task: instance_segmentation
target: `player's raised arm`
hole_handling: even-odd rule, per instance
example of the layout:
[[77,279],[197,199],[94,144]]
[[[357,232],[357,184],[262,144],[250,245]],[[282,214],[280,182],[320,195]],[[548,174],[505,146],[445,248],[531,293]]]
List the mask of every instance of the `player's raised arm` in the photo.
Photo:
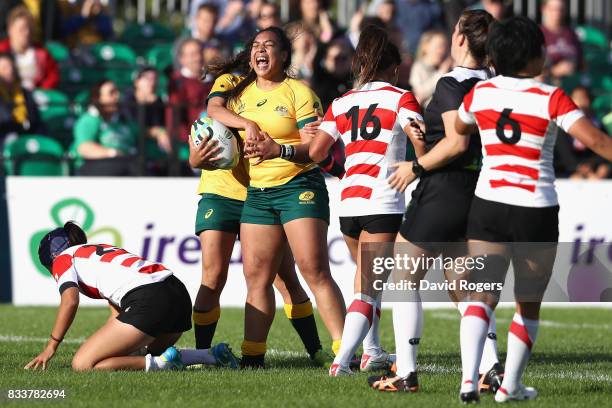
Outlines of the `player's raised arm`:
[[59,346],[63,340],[73,321],[79,305],[79,292],[77,288],[73,286],[63,290],[61,297],[61,301],[55,322],[45,349],[24,367],[26,369],[36,369],[40,368],[46,370],[48,363],[55,354]]

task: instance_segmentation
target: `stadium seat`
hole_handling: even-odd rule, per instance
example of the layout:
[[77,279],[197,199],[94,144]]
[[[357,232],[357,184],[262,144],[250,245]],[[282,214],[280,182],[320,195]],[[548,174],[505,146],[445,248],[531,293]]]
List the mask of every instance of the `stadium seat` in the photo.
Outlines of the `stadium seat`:
[[105,78],[105,72],[101,69],[85,67],[80,68],[76,67],[64,67],[60,69],[61,79],[59,88],[68,95],[72,97],[84,89],[89,89],[91,86]]
[[42,119],[46,121],[54,117],[66,115],[70,112],[70,105],[68,96],[59,90],[47,89],[36,89],[33,93],[34,98],[41,114]]
[[70,57],[70,53],[68,48],[64,45],[58,42],[50,41],[45,44],[45,48],[49,51],[55,61],[60,65],[67,62]]
[[120,66],[136,66],[136,53],[127,45],[119,43],[104,42],[94,45],[91,49],[91,51],[96,60],[97,64],[108,68]]
[[136,73],[135,69],[127,68],[111,68],[104,70],[105,78],[112,80],[119,88],[132,86]]
[[575,30],[576,34],[579,38],[582,44],[586,47],[592,47],[596,48],[605,49],[609,48],[609,44],[605,33],[598,29],[594,27],[588,26],[578,26]]
[[159,44],[154,46],[146,52],[145,59],[147,64],[154,67],[157,70],[161,72],[173,64],[173,44]]
[[139,56],[144,56],[148,50],[155,45],[162,43],[172,43],[176,37],[175,33],[167,27],[155,22],[152,22],[144,24],[132,24],[127,27],[121,35],[119,39],[122,43],[128,44],[135,49]]
[[64,158],[64,149],[58,142],[48,137],[39,135],[23,135],[16,139],[12,142],[5,145],[3,154],[7,168],[7,174],[12,175],[43,176],[59,176],[68,174],[67,168]]
[[604,73],[608,72],[612,72],[612,51],[610,50],[588,49],[584,51],[584,56],[588,70],[592,72],[594,71]]
[[592,108],[596,113],[599,118],[603,117],[612,111],[612,93],[607,93],[609,94],[604,94],[599,96],[594,99],[592,104]]

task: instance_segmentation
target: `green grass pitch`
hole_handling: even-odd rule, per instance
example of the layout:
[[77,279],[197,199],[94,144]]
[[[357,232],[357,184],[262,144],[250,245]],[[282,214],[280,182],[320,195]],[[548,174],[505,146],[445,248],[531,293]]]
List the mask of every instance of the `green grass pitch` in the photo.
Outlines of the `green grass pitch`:
[[[142,407],[146,406],[219,407],[225,406],[266,407],[325,407],[329,406],[372,407],[434,407],[459,406],[460,363],[457,312],[451,309],[426,311],[424,334],[419,352],[420,391],[416,394],[386,394],[370,390],[366,385],[366,375],[358,374],[352,377],[329,378],[324,369],[311,367],[298,338],[280,309],[271,332],[268,345],[267,370],[245,372],[214,369],[200,369],[181,372],[143,373],[139,372],[91,373],[72,373],[69,361],[80,343],[107,319],[108,310],[100,308],[81,308],[70,332],[46,372],[27,372],[22,367],[41,351],[52,325],[55,314],[54,308],[0,306],[0,372],[1,406],[31,406]],[[541,392],[537,401],[522,404],[539,407],[596,406],[610,406],[612,399],[612,323],[610,309],[565,309],[545,308],[543,312],[539,335],[524,381]],[[229,341],[235,350],[239,350],[242,334],[243,311],[238,309],[224,309],[214,342]],[[66,389],[66,399],[60,402],[6,401],[6,389]],[[508,308],[498,311],[498,332],[500,355],[505,356],[507,329],[513,312]],[[381,328],[383,346],[392,351],[394,347],[390,311],[383,311]],[[194,347],[193,332],[188,332],[179,342],[179,347]],[[329,348],[330,340],[320,320],[319,330],[325,345]],[[495,404],[491,395],[483,395],[482,405],[489,406]]]

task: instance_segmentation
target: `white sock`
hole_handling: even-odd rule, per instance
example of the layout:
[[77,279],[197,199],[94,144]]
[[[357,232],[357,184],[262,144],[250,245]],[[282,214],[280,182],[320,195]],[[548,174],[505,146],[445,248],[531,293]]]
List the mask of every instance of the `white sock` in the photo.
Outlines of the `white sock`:
[[363,341],[363,346],[364,354],[368,355],[373,356],[380,354],[382,350],[380,343],[380,338],[379,327],[381,312],[381,295],[376,300],[374,313],[372,320],[372,324],[369,329],[367,334]]
[[145,370],[146,372],[153,371],[160,371],[164,369],[165,367],[165,362],[159,359],[159,357],[152,356],[151,354],[147,354],[145,357]]
[[483,302],[468,302],[468,305],[463,305],[460,310],[464,310],[460,326],[460,338],[462,369],[462,378],[461,391],[462,393],[476,390],[478,382],[478,369],[482,356],[483,348],[492,312],[491,308]]
[[509,394],[514,393],[521,383],[521,378],[530,356],[532,347],[536,340],[539,323],[539,320],[526,319],[516,312],[509,330],[506,362],[503,382],[501,387]]
[[198,364],[211,365],[215,365],[216,361],[213,355],[209,351],[209,349],[182,349],[178,351],[180,351],[181,355],[181,359],[184,365],[187,366]]
[[487,373],[495,364],[499,362],[497,354],[497,346],[496,323],[496,319],[494,311],[490,316],[486,339],[484,345],[482,357],[480,363],[479,369],[479,373],[482,374]]
[[360,293],[355,295],[354,299],[347,311],[343,332],[340,349],[334,360],[334,364],[338,364],[343,367],[348,367],[351,359],[359,345],[366,336],[372,323],[376,301],[368,296]]
[[395,339],[397,376],[406,377],[412,372],[416,372],[416,361],[419,342],[422,335],[423,327],[423,310],[420,295],[418,291],[411,291],[411,299],[408,301],[393,303],[393,324]]

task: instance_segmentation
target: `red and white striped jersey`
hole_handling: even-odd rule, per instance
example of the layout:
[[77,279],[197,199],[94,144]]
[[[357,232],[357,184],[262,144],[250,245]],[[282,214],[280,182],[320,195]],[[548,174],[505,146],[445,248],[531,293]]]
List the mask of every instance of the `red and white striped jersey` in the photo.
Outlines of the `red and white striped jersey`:
[[558,126],[566,132],[584,114],[561,89],[544,84],[533,79],[498,76],[491,79],[480,82],[466,95],[458,113],[460,119],[465,123],[478,125],[482,144],[483,162],[475,194],[479,197],[487,200],[525,207],[545,207],[558,205],[557,195],[554,187],[553,152]]
[[408,139],[402,129],[408,124],[410,119],[422,119],[420,107],[412,93],[385,82],[370,82],[335,99],[328,109],[319,129],[327,133],[335,140],[341,137],[345,147],[346,160],[345,165],[346,173],[341,182],[341,216],[361,216],[379,214],[390,214],[403,213],[405,209],[404,195],[391,188],[386,180],[396,169],[389,169],[389,165],[405,160]]
[[105,244],[85,244],[70,247],[55,258],[52,267],[52,274],[57,283],[60,293],[70,287],[77,287],[81,293],[91,298],[98,299],[105,299],[117,306],[121,306],[121,300],[129,291],[140,286],[162,281],[173,274],[161,264],[147,261],[120,248]]

